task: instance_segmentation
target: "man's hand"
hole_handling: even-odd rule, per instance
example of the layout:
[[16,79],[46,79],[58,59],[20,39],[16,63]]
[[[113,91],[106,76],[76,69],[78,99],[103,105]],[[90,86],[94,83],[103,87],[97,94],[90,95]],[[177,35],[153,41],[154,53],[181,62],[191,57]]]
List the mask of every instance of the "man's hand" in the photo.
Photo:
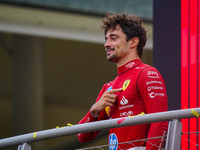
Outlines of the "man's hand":
[[91,109],[92,114],[96,115],[96,117],[99,113],[100,112],[106,108],[108,106],[113,107],[113,105],[115,102],[117,98],[117,95],[114,94],[123,90],[124,89],[120,88],[118,89],[113,89],[109,91],[104,92],[104,93],[100,99],[99,100],[99,101],[94,104]]

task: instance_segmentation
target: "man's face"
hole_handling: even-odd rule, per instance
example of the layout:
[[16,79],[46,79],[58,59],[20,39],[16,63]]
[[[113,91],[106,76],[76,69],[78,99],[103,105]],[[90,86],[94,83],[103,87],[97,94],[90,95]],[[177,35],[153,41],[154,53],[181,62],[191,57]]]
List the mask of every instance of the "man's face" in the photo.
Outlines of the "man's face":
[[129,54],[130,49],[129,48],[130,44],[129,40],[127,43],[126,39],[126,35],[123,32],[119,25],[115,27],[117,28],[113,30],[113,29],[108,30],[108,31],[105,36],[105,42],[104,46],[107,54],[107,60],[111,61],[112,62],[116,62],[116,63],[123,59],[125,59],[128,54]]

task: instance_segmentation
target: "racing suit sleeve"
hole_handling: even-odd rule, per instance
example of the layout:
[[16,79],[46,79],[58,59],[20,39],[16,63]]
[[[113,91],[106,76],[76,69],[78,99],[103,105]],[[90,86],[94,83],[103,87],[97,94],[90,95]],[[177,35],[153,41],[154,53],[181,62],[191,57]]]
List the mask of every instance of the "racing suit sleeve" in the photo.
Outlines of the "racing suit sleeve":
[[[95,116],[89,111],[84,118],[82,118],[80,122],[79,123],[79,124],[91,122],[103,120],[108,119],[107,115],[105,111],[106,110],[104,110],[100,112],[98,116]],[[95,131],[93,132],[83,133],[77,134],[77,136],[80,142],[87,142],[92,140],[98,135],[100,131]],[[105,84],[100,92],[96,101],[97,102],[103,94],[105,91],[105,87],[106,89],[107,84]]]
[[[167,97],[166,88],[163,77],[161,75],[156,68],[152,67],[148,67],[142,70],[141,73],[138,79],[138,89],[141,95],[145,105],[146,111],[146,113],[155,113],[159,112],[166,111],[168,110]],[[154,123],[149,124],[149,130],[147,134],[147,138],[149,138],[166,135],[168,126],[168,122],[158,122]],[[160,150],[162,147],[164,140],[164,138],[160,138],[158,139],[152,139],[147,141],[146,146],[146,150]]]

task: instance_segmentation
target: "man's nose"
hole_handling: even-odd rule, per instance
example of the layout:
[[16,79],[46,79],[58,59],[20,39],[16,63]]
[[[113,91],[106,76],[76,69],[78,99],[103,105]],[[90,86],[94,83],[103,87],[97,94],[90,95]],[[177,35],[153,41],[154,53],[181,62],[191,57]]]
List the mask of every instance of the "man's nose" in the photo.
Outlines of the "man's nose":
[[104,47],[106,47],[110,46],[110,44],[109,40],[107,40],[104,45]]

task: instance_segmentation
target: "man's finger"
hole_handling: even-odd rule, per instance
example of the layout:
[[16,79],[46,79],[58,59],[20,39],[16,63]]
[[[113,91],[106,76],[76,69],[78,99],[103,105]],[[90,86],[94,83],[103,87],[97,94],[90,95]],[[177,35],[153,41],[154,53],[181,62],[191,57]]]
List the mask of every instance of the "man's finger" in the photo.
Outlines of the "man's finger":
[[123,90],[123,88],[119,88],[117,89],[113,89],[108,92],[113,93],[119,92]]

